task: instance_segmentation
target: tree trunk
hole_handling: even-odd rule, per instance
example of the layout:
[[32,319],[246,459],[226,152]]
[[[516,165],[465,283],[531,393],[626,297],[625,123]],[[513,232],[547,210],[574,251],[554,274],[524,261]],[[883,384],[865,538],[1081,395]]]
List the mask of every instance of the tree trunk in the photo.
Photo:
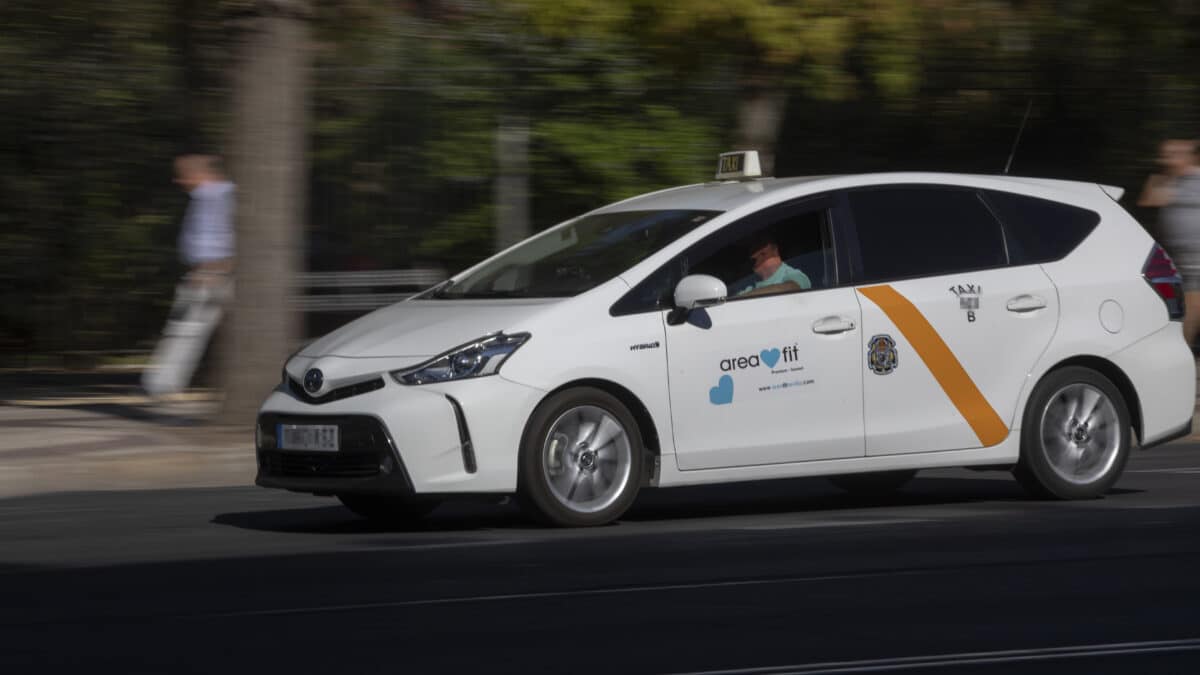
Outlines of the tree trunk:
[[755,86],[744,92],[738,110],[736,141],[738,150],[756,150],[759,154],[764,177],[774,175],[775,161],[775,151],[778,140],[786,104],[786,95],[779,85],[772,88]]
[[502,250],[528,237],[531,233],[529,195],[529,152],[530,132],[528,119],[522,117],[506,116],[500,121],[496,134],[497,175],[494,187],[494,204],[496,209],[495,230],[495,251]]
[[237,245],[236,292],[223,347],[225,400],[220,423],[250,426],[261,403],[278,381],[282,360],[298,345],[300,318],[290,303],[302,259],[307,177],[306,156],[310,51],[307,1],[295,0],[259,0],[237,20],[239,32],[237,63],[233,76],[229,163],[232,177],[238,186],[236,220]]

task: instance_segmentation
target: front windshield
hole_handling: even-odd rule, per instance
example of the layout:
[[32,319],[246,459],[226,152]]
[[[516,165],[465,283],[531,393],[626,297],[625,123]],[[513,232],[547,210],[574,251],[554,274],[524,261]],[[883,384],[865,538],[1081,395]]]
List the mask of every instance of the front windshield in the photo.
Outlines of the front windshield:
[[719,213],[715,211],[683,210],[658,210],[603,213],[583,216],[530,239],[460,278],[437,287],[419,297],[440,299],[489,298],[567,297],[581,293],[613,278]]

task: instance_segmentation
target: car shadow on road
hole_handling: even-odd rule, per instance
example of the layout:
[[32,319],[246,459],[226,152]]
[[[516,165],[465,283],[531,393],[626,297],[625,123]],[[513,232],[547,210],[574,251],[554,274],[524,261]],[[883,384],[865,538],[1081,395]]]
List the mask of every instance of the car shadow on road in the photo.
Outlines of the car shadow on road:
[[[858,518],[877,512],[881,516],[893,515],[891,508],[957,506],[985,510],[998,506],[1032,511],[1054,507],[1057,503],[1032,499],[1016,482],[1003,475],[994,477],[919,477],[894,494],[867,497],[843,493],[822,478],[809,478],[676,488],[644,491],[620,522],[642,524],[713,518],[821,513],[825,517],[840,511]],[[334,502],[327,506],[224,513],[214,516],[212,523],[250,530],[310,534],[435,533],[533,529],[541,527],[507,500],[503,503],[445,502],[423,520],[400,524],[378,523],[363,519]],[[1139,491],[1120,489],[1109,494],[1114,497]]]
[[[847,511],[875,510],[884,515],[888,509],[907,507],[959,505],[983,509],[988,506],[1020,507],[1032,510],[1055,504],[1031,496],[1006,474],[998,473],[989,477],[967,477],[919,476],[900,490],[888,494],[870,495],[849,494],[835,487],[824,478],[810,478],[712,486],[688,487],[646,492],[623,519],[630,521],[668,520],[733,516]],[[1140,491],[1117,489],[1109,493],[1115,495]]]
[[524,517],[514,506],[497,504],[453,503],[440,505],[430,516],[413,522],[399,523],[387,523],[365,520],[335,502],[328,506],[225,513],[216,515],[211,522],[243,529],[284,533],[331,534],[428,533],[530,528],[536,526]]
[[793,512],[798,513],[915,506],[928,506],[1018,500],[1028,498],[1016,483],[988,478],[928,478],[918,477],[901,489],[891,493],[872,495],[849,494],[835,487],[824,478],[807,478],[707,486],[682,487],[646,492],[624,518],[633,521],[775,514]]

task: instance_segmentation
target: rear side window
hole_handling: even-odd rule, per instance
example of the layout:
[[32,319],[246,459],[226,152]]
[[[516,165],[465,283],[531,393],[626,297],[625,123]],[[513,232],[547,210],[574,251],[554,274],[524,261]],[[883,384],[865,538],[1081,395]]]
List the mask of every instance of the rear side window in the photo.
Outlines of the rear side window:
[[1007,236],[1011,264],[1016,265],[1049,262],[1063,258],[1082,242],[1097,226],[1100,216],[1095,212],[1053,201],[1009,193],[989,191],[984,194],[1003,223]]
[[931,276],[1004,266],[1008,262],[1002,228],[975,190],[909,186],[852,191],[847,195],[856,228],[861,256],[861,281],[877,281],[918,276]]

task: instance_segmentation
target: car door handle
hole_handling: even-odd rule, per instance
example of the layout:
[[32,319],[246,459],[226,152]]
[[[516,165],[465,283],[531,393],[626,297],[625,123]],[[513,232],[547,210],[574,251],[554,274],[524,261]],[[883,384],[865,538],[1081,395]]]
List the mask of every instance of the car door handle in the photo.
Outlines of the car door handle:
[[855,323],[847,318],[839,316],[829,316],[818,320],[812,324],[812,328],[813,332],[821,334],[835,334],[849,331],[855,329]]
[[1019,313],[1029,312],[1044,309],[1047,305],[1046,301],[1042,298],[1037,296],[1026,294],[1022,294],[1013,298],[1008,301],[1006,306],[1009,311]]

